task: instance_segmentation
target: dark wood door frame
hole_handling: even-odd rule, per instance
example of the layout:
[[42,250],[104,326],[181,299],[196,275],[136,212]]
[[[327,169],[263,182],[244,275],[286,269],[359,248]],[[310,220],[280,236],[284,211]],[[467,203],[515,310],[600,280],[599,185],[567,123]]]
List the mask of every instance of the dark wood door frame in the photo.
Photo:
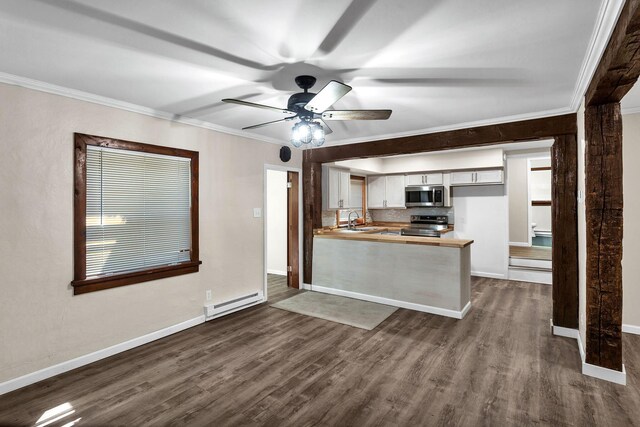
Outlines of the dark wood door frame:
[[299,194],[299,172],[287,171],[287,263],[287,286],[298,289],[300,276],[299,271]]
[[623,229],[622,118],[619,103],[637,81],[640,73],[640,0],[627,0],[622,10],[610,39],[585,96],[585,168],[586,252],[586,339],[585,346],[586,362],[613,370],[622,371],[622,283]]
[[429,134],[323,148],[303,151],[304,262],[304,283],[312,284],[313,229],[322,227],[321,209],[322,203],[322,163],[360,158],[429,152],[461,148],[554,138],[553,148],[552,171],[553,182],[552,225],[554,234],[553,245],[553,283],[554,306],[553,319],[554,325],[574,329],[578,327],[578,274],[577,229],[577,118],[576,113],[558,116]]
[[[269,220],[266,210],[268,203],[268,189],[267,182],[269,170],[285,173],[287,182],[286,220],[287,224],[287,285],[296,288],[300,288],[300,279],[304,272],[304,267],[300,261],[302,253],[301,248],[301,243],[302,231],[300,226],[302,223],[302,214],[300,200],[302,200],[301,188],[302,182],[302,170],[298,168],[268,164],[264,164],[264,187],[265,221],[263,225],[264,235],[263,248],[264,254],[264,274],[263,291],[266,299],[268,296],[268,282],[267,278],[268,274],[267,264],[268,258],[268,239],[267,224]],[[292,266],[290,272],[288,266]]]

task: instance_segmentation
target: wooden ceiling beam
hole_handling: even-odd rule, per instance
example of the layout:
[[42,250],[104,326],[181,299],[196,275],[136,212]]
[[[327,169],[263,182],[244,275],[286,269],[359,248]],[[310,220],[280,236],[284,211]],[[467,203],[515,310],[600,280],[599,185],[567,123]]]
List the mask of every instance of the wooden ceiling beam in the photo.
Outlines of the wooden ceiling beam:
[[633,86],[640,75],[640,0],[627,0],[623,8],[605,51],[586,93],[586,106],[606,104],[620,101]]
[[334,146],[310,150],[309,161],[322,163],[359,158],[398,155],[487,145],[510,142],[551,138],[561,135],[569,135],[577,133],[577,114],[567,114],[558,116],[535,119],[456,130],[360,143]]

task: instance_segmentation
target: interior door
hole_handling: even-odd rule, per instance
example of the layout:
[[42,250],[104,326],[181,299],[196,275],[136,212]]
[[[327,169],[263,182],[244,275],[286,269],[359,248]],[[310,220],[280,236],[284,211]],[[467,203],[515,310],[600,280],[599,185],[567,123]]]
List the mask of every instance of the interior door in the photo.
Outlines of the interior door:
[[299,176],[298,172],[287,172],[288,191],[287,192],[287,263],[288,267],[287,278],[287,286],[295,288],[299,288],[299,198]]

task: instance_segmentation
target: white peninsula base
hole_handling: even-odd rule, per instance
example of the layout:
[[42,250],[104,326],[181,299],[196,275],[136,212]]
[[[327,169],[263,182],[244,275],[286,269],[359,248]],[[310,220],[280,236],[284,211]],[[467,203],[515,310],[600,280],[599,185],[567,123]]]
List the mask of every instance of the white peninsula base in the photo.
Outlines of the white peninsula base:
[[382,241],[339,238],[316,235],[314,239],[313,256],[313,282],[310,290],[338,295],[460,319],[464,317],[470,308],[470,245],[451,246],[409,243],[389,240]]

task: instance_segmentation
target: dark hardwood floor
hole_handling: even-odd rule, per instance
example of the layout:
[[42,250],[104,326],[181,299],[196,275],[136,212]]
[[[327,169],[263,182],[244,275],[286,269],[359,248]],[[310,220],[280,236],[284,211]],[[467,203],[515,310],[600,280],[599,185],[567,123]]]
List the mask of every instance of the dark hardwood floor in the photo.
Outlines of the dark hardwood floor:
[[[620,386],[581,375],[579,354],[575,340],[551,336],[549,329],[551,313],[551,286],[472,278],[472,309],[463,321],[402,309],[398,310],[374,330],[368,331],[272,308],[267,303],[204,324],[0,397],[0,424],[33,425],[45,411],[68,401],[76,412],[51,426],[81,418],[77,425],[217,425],[365,426],[480,425],[626,426],[640,424],[640,336],[624,335],[628,387]],[[283,284],[281,277],[271,277],[268,292],[271,303],[297,293]]]

